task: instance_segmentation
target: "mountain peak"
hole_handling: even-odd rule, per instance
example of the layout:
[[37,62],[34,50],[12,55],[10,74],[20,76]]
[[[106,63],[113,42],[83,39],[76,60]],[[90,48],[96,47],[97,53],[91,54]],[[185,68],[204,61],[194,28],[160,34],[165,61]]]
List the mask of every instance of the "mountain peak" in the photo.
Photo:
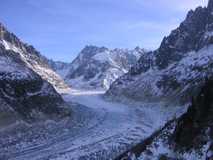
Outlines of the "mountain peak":
[[5,30],[5,28],[3,24],[1,22],[0,24],[0,38],[3,37],[3,33]]
[[5,28],[3,24],[0,22],[0,29],[1,29]]
[[90,58],[97,54],[97,53],[104,52],[109,49],[105,48],[107,47],[99,47],[92,45],[88,45],[84,47],[81,52],[81,55],[83,55],[83,57],[87,59],[88,58]]
[[92,51],[91,50],[95,51],[98,50],[107,50],[107,48],[103,46],[101,47],[100,47],[93,45],[86,45],[83,49],[82,51],[88,50]]

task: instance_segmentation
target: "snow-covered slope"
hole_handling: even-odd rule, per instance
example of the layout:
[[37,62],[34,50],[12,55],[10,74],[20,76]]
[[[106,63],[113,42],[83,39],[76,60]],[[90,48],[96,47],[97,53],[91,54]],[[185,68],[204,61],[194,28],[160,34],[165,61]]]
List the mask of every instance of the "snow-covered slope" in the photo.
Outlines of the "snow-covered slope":
[[27,65],[30,68],[38,74],[44,79],[46,80],[54,86],[58,91],[68,89],[68,87],[65,83],[63,79],[56,73],[52,70],[48,63],[48,60],[37,51],[34,47],[24,43],[20,40],[13,34],[7,31],[5,27],[1,24],[0,25],[0,44],[2,44],[5,48],[6,50],[10,50],[14,51],[15,54],[16,52],[16,56],[20,57]]
[[78,88],[104,89],[108,89],[111,84],[119,77],[126,73],[127,73],[131,66],[135,65],[140,56],[145,53],[145,50],[141,49],[137,47],[136,49],[132,50],[118,49],[110,50],[104,47],[88,46],[86,46],[72,63],[69,71],[65,79],[71,86]]
[[[118,159],[145,160],[145,159],[160,160],[213,160],[213,107],[213,72],[212,68],[213,64],[213,13],[213,0],[209,0],[208,7],[203,8],[199,7],[194,11],[190,11],[185,21],[181,24],[179,28],[173,31],[170,36],[165,37],[159,49],[144,56],[139,60],[138,64],[131,69],[129,73],[122,77],[112,85],[107,95],[111,97],[129,98],[134,100],[143,101],[147,100],[151,101],[155,100],[159,102],[165,101],[181,103],[191,102],[186,112],[182,116],[172,117],[173,121],[168,121],[166,125],[137,145],[120,156]],[[168,107],[163,109],[168,110]]]
[[212,65],[213,65],[213,26],[213,6],[210,5],[206,8],[199,7],[194,11],[190,11],[185,20],[176,30],[173,30],[169,36],[164,38],[159,49],[142,56],[136,65],[126,74],[113,83],[107,93],[107,95],[114,98],[125,97],[139,101],[149,100],[153,101],[161,101],[163,100],[173,102],[186,102],[190,100],[192,95],[196,95],[200,87],[203,83],[206,77],[213,75]]
[[[143,142],[133,149],[130,150],[132,157],[136,156],[138,160],[150,159],[155,160],[159,160],[163,159],[168,160],[213,160],[213,139],[212,135],[213,129],[212,125],[213,121],[213,110],[212,106],[213,94],[213,83],[212,78],[211,80],[207,80],[197,97],[193,99],[192,103],[188,109],[188,111],[179,118],[168,122],[163,128],[156,132]],[[128,155],[123,155],[120,157],[128,157]],[[135,160],[134,157],[130,160]]]

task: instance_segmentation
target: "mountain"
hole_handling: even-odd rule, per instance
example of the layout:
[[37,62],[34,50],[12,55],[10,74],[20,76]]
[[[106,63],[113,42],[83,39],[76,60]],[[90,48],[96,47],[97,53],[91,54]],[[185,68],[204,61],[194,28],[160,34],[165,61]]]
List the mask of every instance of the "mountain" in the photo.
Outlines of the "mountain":
[[68,87],[65,83],[63,79],[55,72],[52,70],[48,63],[48,59],[40,54],[34,47],[22,42],[21,40],[17,38],[14,34],[7,31],[5,27],[1,24],[0,25],[0,44],[4,46],[6,50],[11,50],[15,52],[27,65],[30,68],[38,74],[44,79],[46,80],[54,86],[58,91],[68,89]]
[[101,88],[108,89],[111,84],[119,77],[128,72],[128,71],[131,67],[131,66],[135,65],[140,56],[146,52],[145,50],[138,47],[133,50],[121,49],[117,49],[111,50],[107,48],[103,47],[90,46],[86,46],[72,63],[69,71],[65,78],[65,81],[71,86],[78,88],[103,89]]
[[[67,105],[62,98],[56,91],[54,87],[47,81],[47,72],[53,78],[58,77],[48,66],[45,62],[45,58],[40,55],[34,48],[23,43],[13,34],[8,32],[4,26],[0,23],[0,103],[1,101],[0,110],[0,128],[16,122],[18,120],[23,120],[28,122],[32,122],[40,120],[49,119],[58,119],[65,116],[69,115],[70,111],[67,109]],[[55,87],[63,86],[63,81],[58,83],[55,79],[49,80],[58,86]]]
[[137,157],[138,160],[150,159],[159,160],[212,160],[213,158],[213,121],[213,80],[212,78],[206,79],[206,81],[202,87],[198,95],[193,98],[189,107],[188,108],[187,112],[177,119],[174,119],[170,121],[163,127],[155,132],[146,139],[133,148],[129,150],[128,155],[126,151],[126,153],[121,155],[118,159],[126,159],[135,160],[136,158],[130,158],[133,157]]
[[71,63],[62,62],[60,61],[48,60],[48,63],[51,68],[59,75],[61,76],[61,78],[65,79],[66,75],[67,75],[71,67]]
[[[167,37],[163,39],[160,48],[141,57],[137,64],[125,75],[113,83],[106,95],[109,97],[116,97],[116,100],[119,100],[118,95],[122,98],[128,98],[132,100],[145,101],[143,100],[162,102],[170,102],[170,106],[174,106],[174,103],[187,103],[187,111],[179,117],[172,118],[163,127],[156,131],[146,139],[128,151],[121,155],[118,159],[129,159],[136,160],[135,156],[139,160],[149,159],[164,160],[213,160],[213,69],[212,71],[213,62],[213,0],[209,0],[208,6],[203,8],[199,7],[195,10],[189,12],[184,22]],[[170,109],[165,106],[165,110]]]
[[173,30],[170,35],[164,38],[159,48],[156,50],[143,55],[135,66],[131,68],[129,72],[113,83],[107,93],[106,96],[116,99],[125,98],[141,101],[161,101],[181,103],[189,102],[192,96],[197,94],[199,92],[199,88],[204,84],[205,78],[212,75],[213,57],[213,13],[212,15],[213,9],[212,1],[209,1],[208,7],[198,7],[197,9],[189,11],[189,12],[186,18],[177,29]]

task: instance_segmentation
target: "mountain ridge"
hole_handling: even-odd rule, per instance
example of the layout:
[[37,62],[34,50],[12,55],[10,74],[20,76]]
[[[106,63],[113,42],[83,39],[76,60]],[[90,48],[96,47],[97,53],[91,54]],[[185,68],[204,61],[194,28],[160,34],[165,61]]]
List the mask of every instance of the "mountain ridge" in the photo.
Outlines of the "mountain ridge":
[[20,56],[30,68],[40,75],[41,77],[49,82],[59,91],[68,89],[68,87],[65,83],[63,79],[51,69],[48,63],[48,59],[44,56],[39,53],[34,47],[23,42],[17,37],[12,33],[10,33],[0,22],[0,43],[5,46],[5,49],[10,50],[12,50],[17,53],[17,56]]
[[82,88],[97,88],[108,89],[112,82],[119,77],[125,73],[136,63],[140,56],[146,52],[147,51],[138,47],[132,50],[124,49],[114,49],[112,50],[105,47],[100,47],[89,45],[91,46],[86,46],[73,61],[70,65],[70,69],[68,73],[65,77],[65,81],[72,86],[81,88],[84,84],[87,86]]
[[[156,50],[141,57],[136,65],[132,67],[128,73],[121,77],[111,85],[110,89],[107,92],[106,96],[115,98],[120,97],[132,99],[139,101],[147,100],[150,101],[164,101],[182,103],[187,103],[190,99],[190,97],[198,93],[199,88],[203,85],[205,78],[213,73],[210,68],[212,67],[211,53],[213,41],[213,22],[212,9],[209,5],[208,7],[199,7],[193,11],[192,10],[187,14],[186,18],[177,29],[173,30],[170,35],[164,38],[159,48]],[[212,4],[211,0],[208,4]]]
[[22,42],[12,33],[8,32],[6,28],[0,23],[0,100],[3,105],[0,105],[1,115],[0,113],[1,125],[8,125],[12,123],[17,120],[23,120],[29,122],[34,122],[43,119],[56,119],[64,116],[70,113],[69,109],[67,109],[67,105],[62,98],[57,92],[53,86],[41,75],[44,73],[39,73],[42,68],[45,68],[51,71],[46,62],[44,57],[31,46],[26,44]]

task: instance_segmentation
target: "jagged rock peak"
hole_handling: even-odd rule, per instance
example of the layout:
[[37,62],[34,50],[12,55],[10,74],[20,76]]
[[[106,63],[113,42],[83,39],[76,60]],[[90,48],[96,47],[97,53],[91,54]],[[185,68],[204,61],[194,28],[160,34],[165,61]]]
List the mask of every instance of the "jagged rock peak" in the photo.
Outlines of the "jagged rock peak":
[[86,46],[82,49],[80,53],[81,57],[81,58],[85,58],[86,59],[90,58],[99,53],[104,52],[108,50],[106,47],[99,47],[92,45],[88,45]]
[[0,22],[0,31],[6,30],[5,29],[4,25]]
[[3,37],[4,27],[0,22],[0,38],[2,38]]
[[129,69],[137,63],[137,61],[140,57],[145,51],[139,48],[131,50],[127,49],[123,49],[117,48],[113,49],[109,49],[105,47],[90,46],[86,46],[80,53],[75,60],[71,63],[70,68],[70,69],[65,77],[65,79],[69,85],[78,88],[101,88],[108,89],[111,84],[119,77],[124,74],[128,72]]
[[87,51],[91,52],[95,52],[99,51],[99,52],[107,50],[107,48],[105,47],[99,47],[92,45],[86,45],[81,52],[89,52]]

